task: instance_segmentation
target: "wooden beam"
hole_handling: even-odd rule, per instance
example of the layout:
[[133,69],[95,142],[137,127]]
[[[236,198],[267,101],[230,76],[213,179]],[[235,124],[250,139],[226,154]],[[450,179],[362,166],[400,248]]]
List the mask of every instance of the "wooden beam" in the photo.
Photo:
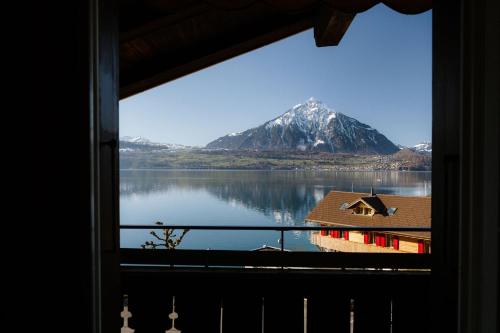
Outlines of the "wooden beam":
[[[122,285],[123,291],[138,296],[139,294],[150,295],[164,288],[172,290],[173,285],[178,293],[193,293],[197,295],[267,295],[294,291],[295,296],[331,295],[331,291],[324,286],[343,286],[334,290],[336,297],[346,296],[350,298],[364,296],[376,289],[381,290],[388,295],[406,296],[429,288],[431,272],[427,271],[403,271],[359,270],[345,271],[323,270],[277,269],[277,270],[225,268],[181,268],[130,266],[121,268]],[[154,298],[147,298],[148,302],[154,301]]]
[[121,265],[180,265],[203,266],[225,266],[286,267],[333,268],[377,268],[426,269],[430,267],[430,255],[421,254],[365,253],[317,252],[274,252],[215,250],[154,250],[132,249],[121,249]]
[[354,18],[356,14],[352,13],[346,13],[323,5],[320,9],[314,28],[314,35],[316,43],[316,46],[320,47],[329,46],[337,46]]
[[148,21],[137,26],[131,27],[125,31],[120,31],[120,43],[122,43],[141,37],[157,30],[162,29],[166,27],[171,26],[180,22],[202,14],[206,12],[210,9],[209,5],[203,3],[201,4],[197,4],[178,12],[173,13]]

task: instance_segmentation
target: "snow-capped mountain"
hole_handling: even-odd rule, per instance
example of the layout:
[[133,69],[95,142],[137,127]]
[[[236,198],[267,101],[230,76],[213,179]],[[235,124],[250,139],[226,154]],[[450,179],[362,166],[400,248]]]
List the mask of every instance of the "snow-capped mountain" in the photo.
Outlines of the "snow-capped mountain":
[[412,147],[411,149],[418,152],[425,152],[429,153],[432,152],[432,143],[430,142],[422,142]]
[[192,147],[178,144],[162,143],[151,142],[149,139],[138,136],[138,137],[125,136],[120,138],[120,144],[119,151],[122,152],[145,151],[157,152],[166,151],[171,151],[187,149],[191,149]]
[[227,149],[236,150],[240,149],[275,150],[321,151],[339,153],[382,154],[392,154],[400,149],[375,129],[354,119],[332,109],[323,103],[311,97],[305,103],[296,105],[280,116],[267,122],[260,126],[242,132],[229,134],[207,144],[206,148],[215,149]]
[[146,144],[150,144],[152,142],[148,139],[144,138],[140,136],[134,137],[128,136],[124,136],[120,138],[120,141],[132,143]]

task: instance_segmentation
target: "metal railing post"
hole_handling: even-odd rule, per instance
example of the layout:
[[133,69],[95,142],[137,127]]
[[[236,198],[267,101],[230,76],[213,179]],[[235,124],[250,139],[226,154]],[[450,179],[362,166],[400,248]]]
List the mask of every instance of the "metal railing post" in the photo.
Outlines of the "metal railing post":
[[283,253],[284,249],[284,230],[280,230],[281,234],[281,250]]

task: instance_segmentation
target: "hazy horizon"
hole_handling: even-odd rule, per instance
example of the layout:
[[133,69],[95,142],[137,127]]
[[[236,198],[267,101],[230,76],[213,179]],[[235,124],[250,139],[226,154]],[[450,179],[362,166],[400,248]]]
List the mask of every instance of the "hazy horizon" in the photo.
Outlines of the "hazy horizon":
[[229,133],[240,132],[260,125],[282,114],[295,105],[314,97],[332,108],[376,129],[394,143],[409,146],[425,141],[431,141],[432,120],[432,11],[418,15],[402,15],[383,5],[377,5],[372,9],[357,15],[338,46],[318,48],[314,43],[313,31],[309,30],[133,96],[120,101],[120,136],[141,136],[156,142],[201,146]]

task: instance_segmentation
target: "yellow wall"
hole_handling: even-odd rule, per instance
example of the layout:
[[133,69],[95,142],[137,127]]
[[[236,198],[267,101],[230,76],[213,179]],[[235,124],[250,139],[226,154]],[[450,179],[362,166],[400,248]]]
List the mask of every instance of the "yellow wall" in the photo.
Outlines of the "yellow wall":
[[326,250],[332,251],[347,252],[375,253],[397,253],[398,251],[390,247],[377,247],[371,244],[366,244],[355,242],[350,241],[346,241],[342,238],[332,238],[328,236],[321,236],[320,233],[311,233],[311,243],[320,247]]
[[364,243],[364,237],[362,233],[360,232],[354,231],[350,231],[349,234],[349,241],[360,243]]
[[[392,241],[387,240],[387,247],[381,248],[382,247],[377,247],[373,244],[366,245],[374,249],[362,247],[363,249],[358,248],[358,245],[351,245],[345,244],[350,242],[358,244],[364,244],[364,236],[362,232],[356,231],[349,231],[349,242],[345,242],[343,237],[340,239],[331,238],[329,235],[321,237],[319,233],[313,237],[316,245],[321,245],[327,248],[334,248],[339,251],[354,252],[384,252],[399,251],[409,253],[418,253],[418,239],[401,236],[397,236],[399,239],[399,250],[393,250]],[[334,243],[336,247],[333,247]]]
[[399,237],[399,250],[401,251],[413,253],[418,253],[418,241],[419,240],[410,238],[404,237]]

